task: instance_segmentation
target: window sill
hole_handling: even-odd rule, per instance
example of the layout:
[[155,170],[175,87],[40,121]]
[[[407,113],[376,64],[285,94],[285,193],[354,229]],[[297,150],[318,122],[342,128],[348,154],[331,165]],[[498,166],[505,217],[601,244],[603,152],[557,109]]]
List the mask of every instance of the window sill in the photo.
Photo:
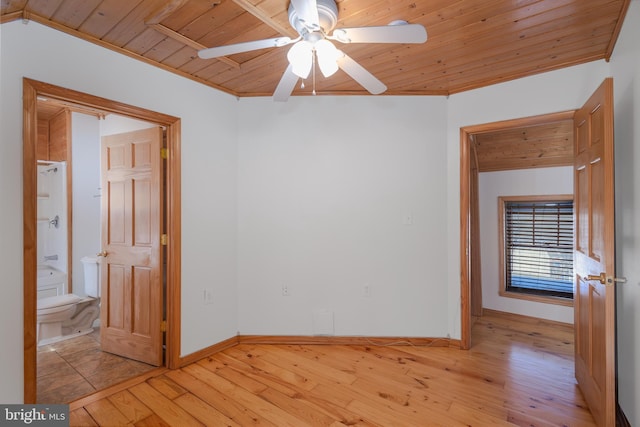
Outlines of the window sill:
[[512,298],[526,300],[534,302],[550,304],[559,305],[570,307],[574,307],[573,299],[568,299],[559,297],[535,295],[522,293],[509,292],[502,290],[498,293],[502,297]]

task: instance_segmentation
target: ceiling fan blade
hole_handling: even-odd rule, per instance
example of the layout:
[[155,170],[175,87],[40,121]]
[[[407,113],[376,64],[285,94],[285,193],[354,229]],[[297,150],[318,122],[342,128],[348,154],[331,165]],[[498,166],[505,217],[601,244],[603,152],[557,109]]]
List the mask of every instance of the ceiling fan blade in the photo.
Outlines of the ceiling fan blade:
[[292,43],[298,39],[293,40],[288,37],[279,37],[277,38],[267,39],[255,41],[239,43],[216,47],[209,48],[198,51],[198,56],[203,59],[209,59],[262,49],[267,48],[284,46]]
[[345,28],[334,29],[331,39],[344,43],[423,43],[427,40],[427,33],[425,27],[419,24],[399,24],[395,25]]
[[379,80],[357,62],[345,54],[345,55],[338,59],[337,63],[339,67],[369,92],[374,95],[382,93],[388,88]]
[[291,0],[291,4],[295,10],[298,17],[308,28],[319,28],[320,26],[317,2],[316,0]]
[[293,91],[298,81],[299,77],[293,73],[293,68],[291,64],[289,64],[280,81],[273,95],[273,100],[279,102],[286,102]]

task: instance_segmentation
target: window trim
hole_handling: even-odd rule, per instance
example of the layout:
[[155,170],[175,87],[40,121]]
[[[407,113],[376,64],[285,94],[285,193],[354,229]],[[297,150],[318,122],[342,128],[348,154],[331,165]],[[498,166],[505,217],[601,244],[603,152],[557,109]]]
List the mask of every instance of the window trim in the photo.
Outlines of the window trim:
[[573,299],[551,296],[538,295],[507,291],[506,286],[505,241],[505,202],[547,202],[574,201],[573,194],[566,194],[564,195],[546,195],[524,196],[498,196],[498,216],[499,224],[498,228],[499,234],[499,295],[502,297],[514,298],[536,302],[573,307]]

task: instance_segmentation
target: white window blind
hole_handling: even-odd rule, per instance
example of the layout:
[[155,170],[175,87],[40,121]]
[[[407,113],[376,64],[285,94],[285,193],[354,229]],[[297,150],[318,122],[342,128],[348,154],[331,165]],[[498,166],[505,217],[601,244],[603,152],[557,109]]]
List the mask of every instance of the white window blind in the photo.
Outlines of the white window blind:
[[524,201],[505,201],[504,208],[505,264],[506,290],[510,292],[519,292],[569,298],[573,298],[573,201],[530,202]]

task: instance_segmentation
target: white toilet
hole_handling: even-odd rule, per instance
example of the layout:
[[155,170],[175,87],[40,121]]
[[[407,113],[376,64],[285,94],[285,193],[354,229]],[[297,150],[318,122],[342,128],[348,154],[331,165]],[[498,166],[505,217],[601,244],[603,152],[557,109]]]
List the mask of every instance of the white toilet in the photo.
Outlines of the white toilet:
[[100,293],[98,261],[96,257],[83,257],[81,261],[83,265],[86,298],[71,294],[65,294],[45,297],[37,300],[37,338],[39,346],[49,344],[93,332],[93,323],[100,315],[99,300]]

